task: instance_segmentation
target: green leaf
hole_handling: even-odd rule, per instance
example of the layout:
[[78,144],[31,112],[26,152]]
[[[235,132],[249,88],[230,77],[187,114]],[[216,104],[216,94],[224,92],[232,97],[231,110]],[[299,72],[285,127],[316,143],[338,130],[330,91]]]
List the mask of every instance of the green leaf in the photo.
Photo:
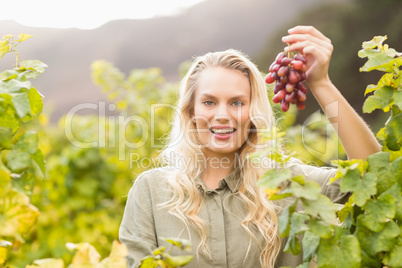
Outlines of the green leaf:
[[360,190],[359,188],[355,189],[353,194],[356,205],[362,207],[366,202],[368,200],[374,195],[377,193],[377,186],[376,181],[377,183],[377,177],[371,173],[366,173],[360,181]]
[[21,81],[14,79],[4,82],[2,81],[0,81],[0,93],[21,93],[23,89],[29,90],[31,87],[31,83],[28,81]]
[[[37,151],[38,141],[38,137],[36,133],[32,131],[28,131],[23,134],[11,148],[12,149],[8,154],[6,158],[8,162],[7,161],[7,166],[12,170],[16,172],[20,172],[31,167],[32,165],[33,156]],[[40,157],[39,155],[36,157]]]
[[[357,176],[355,175],[359,173],[357,171],[349,174],[347,175],[348,171],[351,170],[358,170],[360,174],[364,174],[367,168],[368,164],[367,162],[361,159],[352,159],[350,160],[333,160],[332,159],[331,164],[338,167],[337,173],[336,173],[335,177],[330,179],[331,183],[342,177],[346,176]],[[345,192],[346,192],[350,190],[345,190]]]
[[393,87],[394,78],[392,73],[385,73],[380,79],[377,84],[378,85],[368,85],[364,94],[366,96],[367,94],[372,92],[384,86],[388,86]]
[[152,256],[148,256],[141,260],[141,262],[139,268],[157,268],[158,266],[158,264],[156,264],[154,258]]
[[399,226],[400,230],[400,236],[398,237],[396,242],[393,248],[388,255],[384,257],[384,264],[385,264],[389,267],[402,267],[402,253],[401,255],[402,249],[402,235],[401,237],[402,231],[402,227],[401,225]]
[[32,155],[32,158],[39,167],[44,177],[46,176],[46,169],[44,157],[42,152],[40,151],[42,150],[37,149],[36,153]]
[[38,136],[36,132],[32,131],[29,131],[24,133],[12,147],[13,150],[20,150],[26,152],[30,154],[35,154],[37,150],[38,144]]
[[12,171],[17,172],[17,173],[22,171],[31,167],[32,163],[32,159],[30,154],[26,152],[18,150],[11,150],[7,155],[6,159],[8,160],[7,165]]
[[305,185],[305,177],[303,175],[300,175],[293,177],[291,180],[300,184],[301,185]]
[[309,230],[317,236],[325,239],[331,237],[332,233],[332,229],[331,226],[326,223],[312,218],[308,224]]
[[318,249],[317,255],[318,259],[318,267],[333,268],[346,268],[344,267],[353,268],[360,268],[361,256],[359,242],[354,236],[350,235],[340,235],[336,233],[341,232],[340,228],[336,228],[335,234],[332,238],[326,239],[321,239]]
[[44,63],[38,60],[24,60],[20,62],[20,67],[19,71],[23,71],[28,70],[30,71],[25,73],[25,74],[27,78],[36,78],[39,74],[43,73],[48,66]]
[[292,253],[294,255],[299,255],[301,252],[301,246],[299,240],[296,236],[292,237],[289,237],[283,251],[288,253]]
[[397,224],[392,220],[387,222],[382,230],[378,232],[371,231],[371,230],[364,226],[362,222],[361,222],[358,217],[357,221],[357,225],[355,235],[358,239],[361,247],[370,257],[375,257],[377,253],[382,252],[389,252],[393,247],[395,243],[396,239],[400,233],[400,230]]
[[163,240],[177,247],[182,250],[190,251],[191,249],[191,243],[190,241],[186,239],[172,238],[160,238]]
[[19,40],[18,38],[17,41],[22,42],[32,37],[32,35],[27,34],[23,33],[21,34],[18,35]]
[[302,242],[303,250],[303,262],[307,262],[311,261],[311,260],[316,253],[320,242],[320,237],[309,231],[306,231],[304,234]]
[[36,89],[32,87],[29,91],[28,95],[30,108],[33,117],[39,116],[38,115],[42,112],[43,106],[43,97]]
[[12,93],[10,94],[12,97],[12,102],[17,114],[18,115],[20,119],[22,119],[26,116],[31,114],[30,106],[29,101],[28,94],[24,93]]
[[[343,223],[342,227],[343,226],[350,228],[354,223],[353,218],[354,208],[353,210],[354,202],[354,197],[353,195],[349,198],[348,202],[346,202],[342,209],[340,209],[337,213],[339,219],[341,223]],[[347,222],[344,222],[348,219],[350,220]],[[351,219],[352,221],[351,223],[350,221]]]
[[395,183],[395,184],[386,191],[385,190],[384,194],[389,194],[394,198],[395,202],[395,215],[394,220],[400,222],[402,221],[402,204],[401,187],[400,185]]
[[344,177],[342,179],[340,184],[340,188],[342,192],[349,192],[349,191],[353,192],[354,198],[356,205],[360,206],[360,207],[364,205],[368,199],[370,199],[372,195],[376,194],[377,191],[376,184],[377,179],[375,175],[371,173],[366,173],[361,180],[361,178],[359,170],[356,169],[352,170],[348,170]]
[[354,191],[360,187],[361,183],[361,174],[359,170],[357,169],[348,169],[342,178],[340,184],[340,188],[342,192],[345,192]]
[[375,232],[379,232],[383,227],[388,220],[395,218],[395,199],[391,195],[387,193],[383,193],[377,200],[373,199],[369,200],[363,208],[366,213],[359,216],[361,223],[371,230]]
[[369,163],[368,172],[374,174],[377,178],[377,194],[380,195],[389,188],[396,183],[396,178],[397,178],[402,176],[401,163],[402,157],[397,159],[390,163],[390,152],[380,152],[369,156],[367,159],[368,165]]
[[28,232],[34,225],[39,215],[38,209],[30,203],[29,197],[23,193],[15,190],[10,190],[7,194],[0,199],[0,211],[2,211],[2,217],[0,217],[0,236],[13,237],[22,242],[23,242],[22,235]]
[[0,149],[3,148],[10,149],[11,147],[12,140],[13,136],[13,130],[10,128],[8,128],[0,126]]
[[5,109],[5,111],[0,113],[0,127],[11,128],[14,133],[19,127],[20,125],[20,123],[16,116],[14,109],[9,105],[7,105]]
[[387,147],[391,150],[395,151],[399,151],[402,146],[402,113],[399,114],[391,117],[391,118],[386,125],[385,130],[386,137],[385,142]]
[[278,218],[279,224],[279,232],[281,237],[285,237],[289,235],[290,227],[290,220],[291,216],[295,211],[296,206],[297,202],[295,200],[294,202],[290,204],[286,207],[282,213]]
[[285,252],[292,253],[293,255],[297,255],[301,253],[301,246],[299,240],[297,236],[298,235],[306,231],[308,231],[308,227],[306,223],[309,219],[308,215],[307,215],[300,213],[294,212],[290,217],[290,230],[288,239],[284,249]]
[[321,188],[319,184],[313,181],[307,181],[304,186],[298,183],[299,182],[292,181],[292,182],[288,190],[289,192],[293,193],[294,196],[299,198],[303,198],[311,200],[317,200],[319,197],[321,190]]
[[359,69],[362,72],[369,72],[373,70],[378,70],[387,72],[392,70],[392,66],[395,64],[395,60],[393,56],[388,55],[379,50],[375,50],[374,49],[370,50],[364,50],[359,51],[358,56],[363,58],[364,57],[368,57],[368,59],[364,65],[364,66]]
[[171,254],[165,253],[164,256],[165,257],[164,261],[171,267],[179,267],[184,266],[191,262],[194,257],[195,256],[190,255],[174,256],[169,255]]
[[367,252],[363,250],[361,250],[361,254],[362,258],[361,267],[382,267],[383,265],[383,264],[381,259],[383,258],[378,255],[371,256],[367,254]]
[[373,39],[369,41],[364,41],[362,45],[362,48],[365,49],[371,49],[375,48],[379,46],[381,47],[383,43],[387,38],[386,34],[385,36],[377,36],[373,37]]
[[309,216],[305,214],[296,212],[291,215],[291,217],[290,236],[294,236],[303,232],[309,230],[309,229],[306,223],[309,219]]
[[318,199],[316,200],[301,199],[306,213],[314,217],[321,217],[323,221],[328,223],[332,223],[335,221],[337,208],[336,207],[329,198],[323,195],[320,195]]
[[402,111],[402,90],[398,90],[400,91],[395,91],[393,95],[393,99],[396,106],[397,105]]
[[16,78],[18,78],[18,75],[15,70],[8,70],[4,71],[4,72],[0,74],[0,80],[2,80],[4,82],[11,81],[9,80],[15,79],[20,80]]
[[10,51],[11,46],[9,45],[5,45],[7,46],[0,46],[0,58],[1,58]]
[[280,169],[282,170],[271,169],[263,174],[259,180],[258,179],[257,185],[260,187],[268,189],[275,189],[280,186],[280,184],[286,181],[290,180],[292,175],[290,170],[288,169]]
[[388,86],[384,86],[375,91],[374,95],[369,96],[365,101],[363,105],[363,112],[366,113],[371,113],[373,110],[378,109],[385,109],[389,107],[392,102],[392,97],[394,92],[393,88]]
[[4,196],[11,188],[12,186],[10,172],[4,165],[1,160],[0,163],[0,196]]

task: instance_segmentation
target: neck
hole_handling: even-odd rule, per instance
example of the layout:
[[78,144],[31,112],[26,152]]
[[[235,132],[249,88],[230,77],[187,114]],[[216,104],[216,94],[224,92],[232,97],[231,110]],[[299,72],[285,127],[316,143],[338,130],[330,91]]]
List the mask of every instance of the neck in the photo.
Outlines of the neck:
[[225,177],[230,174],[230,173],[234,168],[235,154],[231,155],[223,155],[219,156],[215,155],[213,157],[205,155],[206,159],[206,169],[203,175],[204,182],[208,188],[213,189],[218,188],[219,181]]

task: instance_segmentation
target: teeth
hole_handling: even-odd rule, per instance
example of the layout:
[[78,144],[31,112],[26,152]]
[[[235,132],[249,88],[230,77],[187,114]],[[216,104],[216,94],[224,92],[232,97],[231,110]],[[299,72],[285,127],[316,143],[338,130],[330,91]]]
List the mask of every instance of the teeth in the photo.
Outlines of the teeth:
[[217,134],[223,134],[230,133],[234,132],[234,129],[233,128],[229,128],[221,129],[214,128],[210,129],[213,130],[211,131]]

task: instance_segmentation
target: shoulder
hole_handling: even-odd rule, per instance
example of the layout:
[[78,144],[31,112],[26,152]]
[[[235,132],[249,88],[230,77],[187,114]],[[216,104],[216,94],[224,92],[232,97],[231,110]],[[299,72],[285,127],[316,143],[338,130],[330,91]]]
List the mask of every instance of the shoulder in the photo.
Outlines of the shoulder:
[[138,175],[134,182],[132,186],[128,191],[127,200],[127,204],[132,204],[139,203],[148,204],[150,210],[154,204],[164,202],[171,198],[172,192],[171,181],[175,179],[174,172],[163,168],[155,168],[150,170],[145,171]]
[[130,192],[135,192],[138,194],[162,194],[162,192],[171,192],[171,186],[172,182],[176,180],[177,171],[166,167],[158,167],[160,168],[155,168],[142,172],[135,180]]

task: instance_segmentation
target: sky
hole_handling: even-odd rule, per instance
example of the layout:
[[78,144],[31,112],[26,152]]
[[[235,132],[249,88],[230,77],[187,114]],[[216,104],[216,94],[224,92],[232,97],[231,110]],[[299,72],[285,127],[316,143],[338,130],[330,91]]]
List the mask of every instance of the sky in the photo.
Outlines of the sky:
[[185,8],[195,4],[204,0],[34,0],[20,0],[16,1],[4,1],[1,5],[1,9],[7,12],[1,12],[0,16],[0,20],[12,20],[25,26],[55,28],[67,28],[94,29],[112,20],[123,19],[146,19],[156,16],[173,15]]

